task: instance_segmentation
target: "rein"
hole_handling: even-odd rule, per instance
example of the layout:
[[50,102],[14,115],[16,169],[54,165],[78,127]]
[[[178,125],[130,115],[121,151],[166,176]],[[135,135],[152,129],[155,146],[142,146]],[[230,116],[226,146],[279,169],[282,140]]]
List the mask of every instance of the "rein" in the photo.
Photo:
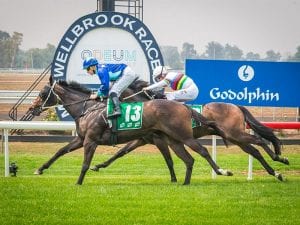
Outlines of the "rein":
[[152,100],[153,98],[154,100],[154,97],[149,95],[147,92],[147,91],[142,90],[129,96],[123,98],[123,100],[129,99],[133,97],[142,93],[144,93],[148,98]]
[[68,106],[78,104],[84,102],[86,102],[91,100],[93,99],[87,98],[85,99],[74,102],[66,104],[61,104],[64,106]]

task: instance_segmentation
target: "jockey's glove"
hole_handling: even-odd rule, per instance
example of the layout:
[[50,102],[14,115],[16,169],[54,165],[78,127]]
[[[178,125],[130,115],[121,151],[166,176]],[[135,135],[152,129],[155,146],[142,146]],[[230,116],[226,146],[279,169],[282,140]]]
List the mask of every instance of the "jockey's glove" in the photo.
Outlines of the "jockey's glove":
[[107,97],[105,94],[100,91],[97,92],[97,97],[99,97],[101,99],[105,98],[106,97]]
[[150,86],[146,87],[145,86],[142,90],[144,91],[151,90],[151,88],[149,88]]
[[97,93],[94,93],[90,95],[90,99],[95,99],[93,100],[97,99],[98,95],[97,97]]
[[105,86],[104,85],[100,85],[99,89],[98,90],[102,92],[103,90],[104,92]]

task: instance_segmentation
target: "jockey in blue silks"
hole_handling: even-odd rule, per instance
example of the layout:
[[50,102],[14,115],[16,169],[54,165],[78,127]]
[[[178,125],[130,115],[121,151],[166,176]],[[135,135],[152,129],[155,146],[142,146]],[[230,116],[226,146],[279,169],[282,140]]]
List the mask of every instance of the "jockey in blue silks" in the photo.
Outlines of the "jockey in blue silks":
[[[121,115],[120,104],[119,97],[124,90],[138,77],[134,72],[128,65],[124,64],[100,64],[97,59],[93,57],[88,57],[83,62],[83,69],[87,70],[87,73],[91,75],[97,74],[101,83],[100,87],[96,93],[91,94],[90,99],[95,99],[99,97],[101,98],[110,96],[113,104],[114,110],[110,117],[116,117]],[[114,84],[109,91],[110,85],[110,81],[114,81]]]

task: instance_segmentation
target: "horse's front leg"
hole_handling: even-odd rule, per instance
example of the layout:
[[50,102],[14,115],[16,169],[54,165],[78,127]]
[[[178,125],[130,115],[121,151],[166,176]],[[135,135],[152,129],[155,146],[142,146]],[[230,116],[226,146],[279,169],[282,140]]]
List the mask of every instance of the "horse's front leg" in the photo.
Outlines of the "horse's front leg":
[[57,151],[53,157],[44,164],[38,169],[34,172],[35,175],[39,175],[43,174],[43,170],[47,169],[59,158],[65,154],[73,151],[78,149],[83,146],[83,142],[82,139],[77,136],[68,144]]
[[194,151],[198,153],[204,158],[205,158],[210,165],[212,167],[216,174],[221,175],[227,176],[231,176],[234,174],[229,170],[225,170],[221,168],[216,164],[211,157],[206,147],[202,146],[199,139],[196,139],[198,144],[198,148],[191,149]]
[[90,140],[88,141],[85,140],[84,149],[84,160],[82,166],[81,172],[77,182],[78,185],[80,185],[82,184],[86,173],[90,166],[91,161],[94,155],[97,145],[95,142]]
[[91,168],[91,170],[95,171],[99,171],[99,168],[105,168],[115,161],[116,160],[121,157],[129,153],[138,147],[142,146],[146,144],[146,141],[143,139],[140,139],[129,142],[126,146],[125,146],[119,150],[119,151],[106,161],[100,164],[98,164]]

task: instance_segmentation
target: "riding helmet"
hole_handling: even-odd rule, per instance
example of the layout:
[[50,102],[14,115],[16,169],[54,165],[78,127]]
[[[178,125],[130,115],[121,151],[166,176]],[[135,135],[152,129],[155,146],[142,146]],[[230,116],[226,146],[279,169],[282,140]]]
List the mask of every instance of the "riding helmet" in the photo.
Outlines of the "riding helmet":
[[87,69],[88,67],[93,66],[98,64],[98,60],[96,58],[92,57],[90,57],[86,58],[83,62],[83,69]]

